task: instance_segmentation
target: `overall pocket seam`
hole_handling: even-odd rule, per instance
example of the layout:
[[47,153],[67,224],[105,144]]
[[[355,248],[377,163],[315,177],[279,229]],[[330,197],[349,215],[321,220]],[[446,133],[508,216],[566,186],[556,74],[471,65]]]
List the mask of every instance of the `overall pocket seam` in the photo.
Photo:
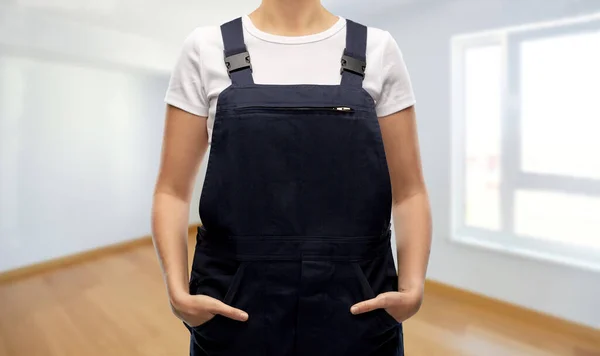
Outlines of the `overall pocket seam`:
[[[377,297],[367,278],[361,266],[357,263],[352,263],[355,273],[356,277],[360,284],[367,299],[371,299]],[[386,323],[391,323],[398,324],[398,321],[390,314],[384,309],[377,309],[370,312],[374,313],[379,319]]]
[[232,278],[232,280],[226,293],[223,299],[223,303],[230,305],[238,290],[242,280],[245,268],[246,268],[247,262],[241,262]]

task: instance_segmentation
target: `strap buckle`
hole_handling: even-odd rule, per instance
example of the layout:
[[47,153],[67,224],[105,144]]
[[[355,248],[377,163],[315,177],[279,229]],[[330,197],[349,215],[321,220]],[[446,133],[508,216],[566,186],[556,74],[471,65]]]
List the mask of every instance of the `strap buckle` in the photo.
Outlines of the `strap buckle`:
[[248,51],[225,57],[225,62],[229,76],[231,76],[231,73],[236,71],[241,70],[248,68],[252,69],[249,52]]
[[341,60],[341,67],[340,74],[343,74],[344,71],[348,71],[363,77],[365,76],[366,62],[348,55],[344,54]]

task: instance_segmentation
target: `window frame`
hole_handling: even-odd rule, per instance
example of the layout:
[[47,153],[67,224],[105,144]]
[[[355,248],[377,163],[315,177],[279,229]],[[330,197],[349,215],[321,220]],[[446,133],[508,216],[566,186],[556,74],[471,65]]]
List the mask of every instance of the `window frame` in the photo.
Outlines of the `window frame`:
[[[600,197],[600,180],[571,177],[522,171],[521,164],[520,49],[520,45],[525,41],[600,30],[600,18],[571,20],[558,23],[487,32],[479,34],[455,36],[451,41],[451,103],[452,107],[451,156],[451,229],[450,240],[456,243],[504,252],[527,258],[553,262],[600,272],[600,250],[546,239],[522,235],[515,232],[514,216],[516,192],[520,190],[540,190]],[[469,48],[500,45],[502,53],[501,95],[500,170],[500,228],[494,231],[467,225],[465,217],[466,197],[466,130],[465,109],[466,105],[465,80],[465,54]]]

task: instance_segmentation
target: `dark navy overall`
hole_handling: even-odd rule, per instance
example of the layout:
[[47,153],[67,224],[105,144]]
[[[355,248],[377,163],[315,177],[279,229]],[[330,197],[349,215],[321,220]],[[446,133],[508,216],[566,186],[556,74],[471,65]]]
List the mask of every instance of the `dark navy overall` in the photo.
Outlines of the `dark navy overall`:
[[359,315],[352,315],[349,308],[355,303],[372,298],[383,292],[397,290],[397,276],[390,243],[391,185],[374,100],[362,87],[366,60],[367,28],[348,20],[346,50],[342,57],[341,85],[258,85],[253,82],[250,58],[244,43],[241,19],[222,25],[226,62],[233,83],[219,95],[208,166],[199,209],[203,226],[199,228],[190,284],[190,293],[208,295],[247,312],[250,319],[246,322],[235,321],[219,315],[199,326],[191,329],[191,356],[403,356],[402,325],[383,309]]

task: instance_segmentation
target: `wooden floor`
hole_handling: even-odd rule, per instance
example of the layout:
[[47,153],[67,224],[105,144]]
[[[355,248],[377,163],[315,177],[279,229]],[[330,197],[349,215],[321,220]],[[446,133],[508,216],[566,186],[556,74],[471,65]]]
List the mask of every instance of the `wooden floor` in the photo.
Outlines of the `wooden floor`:
[[[146,245],[86,262],[0,285],[0,356],[7,356],[143,356],[155,356],[186,355],[188,351],[188,333],[180,321],[171,315],[153,246]],[[406,356],[573,356],[587,356],[600,355],[600,338],[588,335],[568,335],[547,329],[544,325],[535,325],[479,307],[466,305],[434,291],[427,292],[424,306],[417,316],[405,323]]]

